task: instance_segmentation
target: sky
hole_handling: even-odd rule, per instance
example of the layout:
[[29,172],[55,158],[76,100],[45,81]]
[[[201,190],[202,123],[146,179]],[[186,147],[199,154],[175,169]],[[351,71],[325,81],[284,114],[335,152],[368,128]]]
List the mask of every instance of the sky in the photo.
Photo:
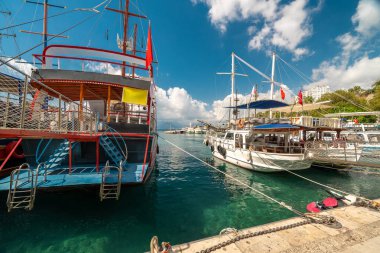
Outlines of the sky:
[[[278,56],[275,67],[275,80],[285,84],[286,101],[291,102],[294,98],[293,93],[318,85],[329,85],[332,90],[351,87],[358,85],[367,89],[380,78],[380,0],[336,0],[332,1],[312,0],[148,0],[142,1],[132,0],[131,10],[148,16],[151,21],[154,46],[155,68],[155,82],[157,86],[158,116],[161,127],[186,125],[199,119],[218,121],[226,118],[226,111],[222,108],[229,103],[229,95],[231,91],[230,77],[226,75],[216,75],[217,72],[231,72],[231,53],[233,52],[269,76],[271,72],[271,52],[275,52]],[[89,17],[88,21],[63,34],[70,36],[66,39],[54,38],[48,44],[67,44],[97,47],[117,51],[116,34],[122,34],[119,14],[105,10],[103,5],[97,9],[101,12],[96,15],[87,11],[76,11],[49,19],[49,33],[59,33],[85,18]],[[36,22],[12,29],[4,30],[0,32],[16,33],[16,44],[12,37],[1,39],[1,55],[14,56],[42,42],[39,36],[18,32],[22,30],[42,31],[42,22]],[[21,0],[1,0],[0,9],[12,12],[12,16],[0,15],[0,28],[10,24],[15,24],[42,17],[42,8]],[[250,94],[254,85],[258,85],[259,98],[267,98],[270,86],[266,80],[238,61],[235,71],[249,76],[236,78],[236,89],[242,102]],[[51,4],[66,5],[66,9],[50,8],[50,15],[81,8],[95,7],[104,0],[84,0],[80,1],[60,0],[49,0]],[[136,23],[138,27],[138,46],[144,51],[148,21],[130,18],[131,26]],[[42,45],[20,57],[32,63],[32,54],[42,53]],[[98,65],[91,68],[112,73],[119,71],[117,67]],[[119,0],[112,0],[108,7],[119,8]],[[275,98],[279,98],[279,87],[275,87]]]

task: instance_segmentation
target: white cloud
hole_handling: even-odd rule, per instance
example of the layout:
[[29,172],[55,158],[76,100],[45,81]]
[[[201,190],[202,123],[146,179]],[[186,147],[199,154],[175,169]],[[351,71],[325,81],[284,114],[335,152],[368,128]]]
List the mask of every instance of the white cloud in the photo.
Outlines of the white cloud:
[[[298,59],[310,52],[307,48],[301,47],[302,42],[307,38],[312,35],[311,16],[312,13],[320,10],[323,1],[318,1],[318,6],[313,9],[307,7],[309,0],[296,0],[286,4],[280,4],[281,0],[192,0],[193,4],[200,3],[205,3],[209,8],[209,16],[211,23],[215,26],[222,32],[226,32],[228,23],[236,21],[251,21],[256,23],[260,17],[263,24],[260,30],[257,26],[250,25],[247,30],[251,37],[248,43],[249,50],[261,50],[270,45],[284,49],[294,54],[294,59]],[[255,31],[256,35],[252,36]]]
[[[8,75],[23,79],[24,77],[22,73],[24,73],[28,75],[31,75],[32,69],[36,68],[31,64],[27,63],[27,61],[23,59],[14,59],[10,60],[10,58],[5,57],[1,57],[2,61],[5,61],[5,62],[9,61],[8,63],[3,65],[3,64],[4,63],[0,62],[0,72]],[[6,65],[10,65],[13,66],[17,69],[20,71],[15,70],[8,66]]]
[[348,54],[359,49],[362,46],[363,42],[359,37],[355,36],[354,36],[350,33],[346,33],[344,34],[339,36],[335,39],[341,44],[342,48],[344,54]]
[[380,29],[380,2],[377,0],[360,0],[355,13],[352,17],[353,31],[345,33],[337,37],[336,40],[341,47],[341,53],[329,60],[322,62],[318,68],[312,70],[312,83],[304,87],[306,89],[319,85],[328,85],[334,90],[345,88],[349,88],[358,85],[365,89],[370,87],[376,81],[380,80],[380,56],[370,58],[364,50],[370,38],[376,34]]
[[313,86],[327,84],[334,90],[345,88],[350,88],[357,85],[365,89],[370,88],[375,81],[380,80],[380,57],[370,58],[366,55],[361,58],[357,60],[350,65],[344,65],[327,61],[323,62],[318,68],[313,70],[313,80],[317,80],[304,88],[306,89]]
[[201,3],[206,4],[209,8],[209,13],[208,13],[211,23],[217,27],[221,32],[225,32],[227,29],[227,24],[234,21],[239,21],[248,19],[257,16],[263,17],[266,20],[272,20],[275,16],[278,6],[279,0],[273,0],[269,1],[265,0],[191,0],[194,4]]
[[312,31],[308,16],[310,11],[306,7],[308,0],[296,0],[285,6],[280,12],[280,18],[274,22],[273,27],[274,32],[271,40],[272,44],[280,47],[285,48],[294,53],[297,49],[297,57],[307,53],[307,49],[298,49],[298,47],[304,39],[311,35]]
[[120,67],[116,67],[111,64],[107,63],[100,63],[90,62],[86,62],[85,67],[87,70],[95,72],[104,73],[114,75],[121,75],[121,69]]
[[356,26],[355,30],[359,33],[368,36],[372,36],[380,30],[380,1],[376,0],[361,0],[358,5],[355,15],[352,17],[352,21]]
[[157,87],[156,97],[158,110],[158,117],[159,121],[164,122],[172,122],[181,125],[186,125],[190,122],[194,122],[198,119],[208,120],[212,119],[212,113],[207,110],[207,103],[192,98],[190,94],[183,88],[177,87],[170,88],[167,90]]

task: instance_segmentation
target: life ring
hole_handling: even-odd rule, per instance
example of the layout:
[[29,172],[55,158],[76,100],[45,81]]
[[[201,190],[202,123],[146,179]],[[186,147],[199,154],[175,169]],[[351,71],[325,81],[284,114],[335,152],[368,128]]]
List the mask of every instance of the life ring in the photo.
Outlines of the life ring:
[[245,123],[244,119],[239,119],[238,123],[238,127],[240,128],[244,128],[244,123]]
[[[25,157],[21,147],[17,147],[15,151],[13,152],[12,157],[16,159],[23,159]],[[6,145],[5,150],[6,155],[8,155],[13,149],[16,146],[17,142],[18,141],[11,141]]]

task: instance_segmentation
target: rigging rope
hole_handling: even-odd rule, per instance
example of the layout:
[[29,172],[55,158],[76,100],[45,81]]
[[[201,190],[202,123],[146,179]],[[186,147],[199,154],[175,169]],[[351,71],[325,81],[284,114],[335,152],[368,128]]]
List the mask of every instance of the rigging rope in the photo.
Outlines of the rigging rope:
[[[297,74],[309,84],[310,84],[314,81],[308,77],[295,67],[288,63],[279,56],[277,54],[276,57],[282,61],[284,63]],[[367,111],[371,111],[371,109],[363,105],[357,103],[343,96],[335,91],[331,92],[336,95],[346,101],[358,107]]]
[[197,160],[211,168],[235,181],[244,186],[261,195],[275,203],[276,203],[292,212],[297,215],[302,216],[300,217],[305,217],[305,215],[301,212],[288,205],[283,202],[279,201],[260,191],[243,182],[238,179],[219,169],[214,166],[213,166],[208,163],[197,157],[173,143],[159,135],[157,136],[174,147],[181,151]]
[[[6,27],[0,28],[0,31],[3,30],[11,28],[13,28],[24,25],[40,21],[44,20],[44,18],[38,18],[40,19],[36,19],[29,21],[28,21],[21,23],[13,25],[11,25]],[[79,11],[77,10],[71,10],[69,11],[68,11],[52,15],[47,17],[47,18],[51,18],[59,16],[70,13],[75,11]]]
[[[85,22],[96,15],[98,14],[96,13],[92,14],[94,15],[88,16],[88,17],[73,25],[61,32],[57,34],[50,37],[50,38],[46,40],[49,41],[73,29]],[[6,61],[1,63],[0,66],[4,65],[17,58],[25,54],[44,44],[45,43],[44,41],[32,47],[13,57],[11,57]]]
[[[364,197],[357,194],[353,194],[336,188],[323,184],[311,179],[300,175],[296,173],[285,168],[279,166],[274,163],[268,159],[262,158],[258,152],[255,153],[262,159],[262,160],[267,161],[273,166],[277,167],[279,171],[280,170],[285,171],[298,177],[305,180],[315,184],[329,189],[334,191],[342,193],[348,195],[352,195],[360,197],[360,198],[369,201],[373,201],[369,199]],[[269,155],[271,154],[266,154]]]

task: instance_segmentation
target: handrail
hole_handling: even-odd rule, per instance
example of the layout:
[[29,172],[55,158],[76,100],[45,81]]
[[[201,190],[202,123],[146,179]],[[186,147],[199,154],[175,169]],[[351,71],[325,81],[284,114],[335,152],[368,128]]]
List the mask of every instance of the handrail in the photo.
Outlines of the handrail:
[[40,147],[41,144],[42,146],[42,142],[46,139],[41,139],[37,147],[36,152],[36,163],[39,163],[40,158],[42,157],[45,152],[47,148],[50,144],[53,139],[49,139],[48,143],[47,143],[39,156],[38,155]]
[[[111,134],[116,141],[116,143],[118,147],[121,151],[126,161],[128,157],[128,153],[127,146],[124,139],[118,131],[117,131],[113,128],[106,124],[107,130],[102,134],[106,136],[106,132],[111,133]],[[116,133],[121,139],[124,145],[125,151],[124,153],[123,150],[118,141],[117,142],[117,138],[114,133]]]

